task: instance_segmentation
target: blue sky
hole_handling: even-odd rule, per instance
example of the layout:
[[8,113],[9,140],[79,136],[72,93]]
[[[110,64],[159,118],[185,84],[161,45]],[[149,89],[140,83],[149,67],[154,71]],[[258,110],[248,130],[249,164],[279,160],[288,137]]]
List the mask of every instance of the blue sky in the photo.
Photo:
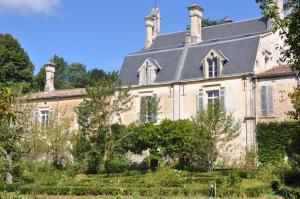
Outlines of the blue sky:
[[[64,57],[67,62],[80,62],[86,65],[88,69],[95,68],[101,68],[107,71],[119,70],[122,64],[125,55],[143,48],[145,37],[145,32],[144,17],[149,14],[151,9],[154,5],[154,0],[45,0],[0,0],[0,33],[9,33],[18,39],[22,46],[28,54],[35,66],[35,74],[39,71],[40,67],[56,54]],[[227,16],[236,21],[259,17],[261,13],[258,6],[254,0],[157,0],[160,8],[162,17],[161,32],[166,33],[184,30],[189,23],[187,6],[196,3],[200,5],[205,9],[204,18],[219,19]]]

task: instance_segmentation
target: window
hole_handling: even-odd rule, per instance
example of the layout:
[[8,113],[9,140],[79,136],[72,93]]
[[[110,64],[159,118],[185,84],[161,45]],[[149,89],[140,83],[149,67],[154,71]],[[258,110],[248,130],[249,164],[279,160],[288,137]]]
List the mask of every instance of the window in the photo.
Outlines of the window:
[[50,111],[48,110],[44,110],[40,112],[40,113],[41,124],[45,125],[43,124],[48,124],[49,123],[50,115]]
[[143,96],[141,97],[140,108],[140,118],[141,122],[150,122],[155,123],[157,122],[157,118],[158,104],[159,103],[157,97],[158,96],[154,94],[153,96]]
[[204,107],[204,104],[209,105],[207,104],[212,104],[219,103],[222,110],[225,110],[225,87],[224,89],[223,87],[218,90],[212,90],[206,91],[206,96],[205,94],[204,96],[205,92],[201,89],[200,91],[199,89],[199,94],[197,96],[197,111],[199,112],[203,111]]
[[264,117],[273,117],[274,115],[274,109],[273,92],[273,87],[270,85],[266,86],[262,86],[261,89],[261,116]]
[[218,77],[218,59],[216,58],[211,58],[213,59],[209,59],[208,62],[209,69],[208,73],[209,71],[208,77],[211,78]]
[[139,85],[150,85],[154,83],[156,76],[159,70],[161,69],[158,63],[155,59],[149,58],[147,58],[141,66],[138,71],[139,81]]
[[208,104],[212,104],[219,103],[219,90],[212,90],[214,91],[209,91],[207,92],[208,100]]

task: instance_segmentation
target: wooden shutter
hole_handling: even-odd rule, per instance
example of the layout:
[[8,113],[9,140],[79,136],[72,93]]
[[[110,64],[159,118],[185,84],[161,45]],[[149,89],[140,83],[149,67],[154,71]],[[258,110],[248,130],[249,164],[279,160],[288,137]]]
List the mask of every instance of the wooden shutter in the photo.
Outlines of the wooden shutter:
[[267,86],[267,116],[270,117],[274,115],[274,102],[273,93],[273,89],[272,85],[268,85],[270,86]]
[[199,95],[197,97],[197,102],[196,100],[197,104],[197,110],[198,112],[202,112],[203,111],[204,101],[204,95],[203,90],[199,90]]
[[39,123],[39,111],[37,111],[39,110],[35,111],[34,116],[34,123],[37,124]]
[[155,104],[154,110],[152,112],[152,121],[153,123],[157,123],[157,120],[158,110],[157,110],[159,106],[158,102],[158,98],[157,94],[153,94],[153,101]]
[[262,117],[267,117],[268,113],[267,115],[267,88],[266,86],[262,86],[261,89],[261,111]]
[[224,108],[226,108],[225,105],[225,88],[221,88],[220,91],[220,104],[222,111],[223,111],[227,110]]
[[140,120],[141,122],[145,122],[146,120],[146,111],[147,107],[145,106],[147,106],[146,97],[141,97],[140,100]]
[[221,75],[221,63],[222,65],[221,60],[218,56],[217,58],[217,68],[216,66],[217,70],[217,77],[220,77]]

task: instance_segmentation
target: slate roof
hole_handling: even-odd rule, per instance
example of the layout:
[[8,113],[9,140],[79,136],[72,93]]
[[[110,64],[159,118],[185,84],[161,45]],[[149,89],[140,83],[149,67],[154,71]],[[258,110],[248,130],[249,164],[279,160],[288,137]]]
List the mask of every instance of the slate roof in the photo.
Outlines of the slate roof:
[[202,79],[203,77],[201,66],[203,59],[211,49],[219,50],[229,61],[225,63],[221,76],[226,76],[239,75],[253,73],[257,51],[261,35],[270,32],[267,26],[267,21],[265,17],[245,21],[229,23],[202,28],[202,34],[203,40],[201,43],[193,45],[184,45],[186,31],[182,32],[160,35],[155,39],[151,47],[132,54],[127,55],[124,60],[120,73],[120,77],[124,85],[138,85],[138,70],[142,63],[148,58],[155,59],[161,68],[161,69],[158,73],[154,83],[156,84],[167,83],[197,79]]
[[30,100],[45,99],[56,99],[57,97],[60,98],[77,97],[81,97],[86,95],[86,89],[84,88],[77,88],[73,89],[58,90],[47,92],[42,92],[34,93],[28,96],[29,101]]

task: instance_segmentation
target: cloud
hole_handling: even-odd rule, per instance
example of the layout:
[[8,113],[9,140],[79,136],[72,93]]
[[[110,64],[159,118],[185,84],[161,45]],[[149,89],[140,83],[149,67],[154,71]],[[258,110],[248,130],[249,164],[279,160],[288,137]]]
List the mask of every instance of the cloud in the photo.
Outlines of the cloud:
[[23,14],[34,14],[39,13],[48,14],[52,13],[54,8],[58,6],[60,4],[61,0],[0,0],[0,13],[15,12]]

